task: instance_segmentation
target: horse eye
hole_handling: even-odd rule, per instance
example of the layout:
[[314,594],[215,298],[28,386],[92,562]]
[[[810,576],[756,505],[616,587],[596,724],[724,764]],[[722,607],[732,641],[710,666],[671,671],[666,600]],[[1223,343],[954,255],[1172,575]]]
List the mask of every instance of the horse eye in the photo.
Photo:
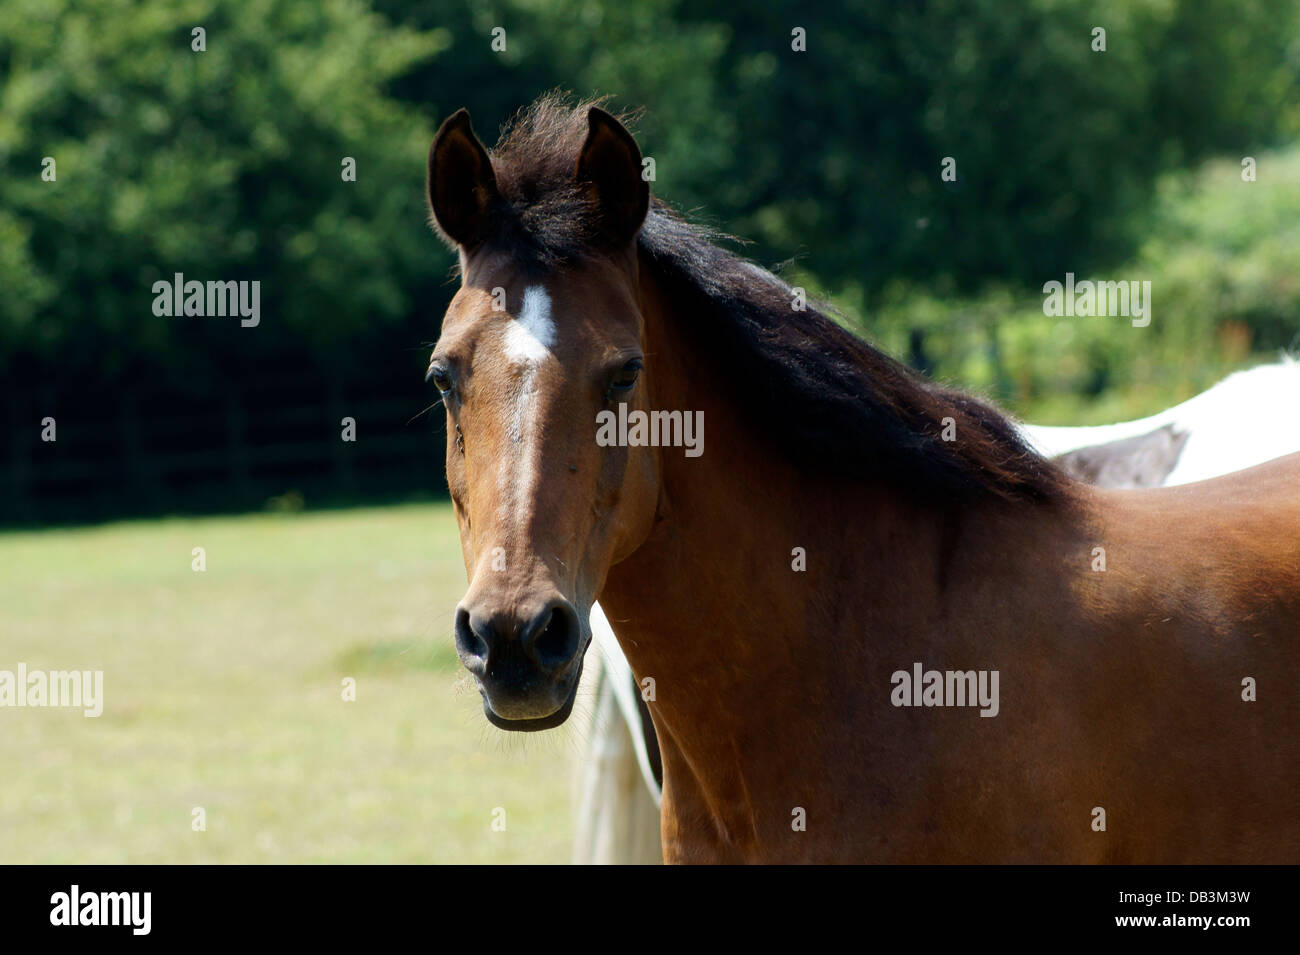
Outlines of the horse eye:
[[453,382],[449,372],[445,366],[435,364],[430,366],[428,373],[426,377],[426,381],[432,381],[439,392],[445,395],[451,392],[453,388]]
[[635,384],[639,373],[644,367],[642,362],[638,359],[632,359],[616,372],[612,378],[610,384],[611,389],[617,391],[626,391],[631,389]]

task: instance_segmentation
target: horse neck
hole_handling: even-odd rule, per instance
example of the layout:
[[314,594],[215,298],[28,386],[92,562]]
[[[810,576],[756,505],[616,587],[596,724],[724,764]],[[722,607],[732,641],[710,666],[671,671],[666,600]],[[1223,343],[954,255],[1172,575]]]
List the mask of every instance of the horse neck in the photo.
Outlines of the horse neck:
[[[661,518],[643,546],[610,570],[600,598],[638,679],[655,681],[652,711],[663,749],[665,773],[665,838],[671,849],[676,828],[695,827],[681,843],[707,844],[709,837],[734,848],[757,842],[752,793],[787,800],[791,806],[764,809],[788,817],[799,787],[859,743],[866,731],[860,702],[864,682],[876,679],[894,636],[919,629],[918,613],[934,612],[943,571],[940,562],[951,520],[889,488],[802,473],[744,420],[738,397],[718,390],[725,377],[712,363],[728,359],[695,348],[689,330],[695,316],[680,314],[643,263],[641,281],[653,408],[703,412],[705,442],[702,456],[688,459],[679,448],[660,448]],[[798,435],[776,437],[797,444]]]

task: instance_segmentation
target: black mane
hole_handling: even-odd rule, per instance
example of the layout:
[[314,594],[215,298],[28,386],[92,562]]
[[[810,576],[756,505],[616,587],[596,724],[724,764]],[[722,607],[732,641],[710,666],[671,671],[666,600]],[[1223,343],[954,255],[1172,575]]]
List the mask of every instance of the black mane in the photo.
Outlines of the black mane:
[[[846,331],[810,301],[802,312],[791,308],[793,291],[776,277],[716,244],[727,237],[688,222],[656,198],[637,239],[641,250],[656,270],[656,277],[689,303],[702,346],[728,359],[720,364],[744,391],[746,404],[764,430],[780,435],[776,445],[801,468],[817,472],[883,480],[920,495],[958,501],[980,496],[1016,500],[1062,499],[1070,481],[1061,470],[1029,449],[1004,415],[978,399],[935,384]],[[553,92],[542,97],[508,124],[491,156],[502,203],[500,226],[491,243],[511,252],[524,268],[549,271],[601,252],[597,214],[573,181],[575,162],[587,134],[587,108],[600,100],[569,104],[564,96]],[[955,441],[941,440],[945,417],[955,422]]]

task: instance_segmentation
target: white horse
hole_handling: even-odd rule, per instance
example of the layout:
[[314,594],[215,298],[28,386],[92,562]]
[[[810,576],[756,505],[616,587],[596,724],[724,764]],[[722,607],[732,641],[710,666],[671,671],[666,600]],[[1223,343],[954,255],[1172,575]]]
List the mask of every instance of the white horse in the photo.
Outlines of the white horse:
[[1035,448],[1048,457],[1058,457],[1083,449],[1165,432],[1186,437],[1171,470],[1158,486],[1173,486],[1204,480],[1260,464],[1300,449],[1300,423],[1295,419],[1300,410],[1300,362],[1288,357],[1279,363],[1264,365],[1232,375],[1190,400],[1153,416],[1117,424],[1092,427],[1057,427],[1020,425],[1021,433]]
[[640,690],[601,606],[595,603],[590,616],[594,646],[586,658],[582,680],[594,692],[595,704],[583,738],[576,804],[574,862],[588,864],[661,864],[660,821],[661,785],[651,761],[645,723],[638,697]]
[[[1240,470],[1300,450],[1300,362],[1286,356],[1281,362],[1235,373],[1194,398],[1158,414],[1129,422],[1093,427],[1018,426],[1028,443],[1048,457],[1056,458],[1074,477],[1108,487],[1169,486],[1194,482]],[[590,617],[596,652],[589,655],[584,681],[594,688],[596,703],[588,729],[581,767],[574,861],[582,863],[652,864],[663,861],[659,839],[661,786],[655,773],[635,679],[601,607],[595,604]]]

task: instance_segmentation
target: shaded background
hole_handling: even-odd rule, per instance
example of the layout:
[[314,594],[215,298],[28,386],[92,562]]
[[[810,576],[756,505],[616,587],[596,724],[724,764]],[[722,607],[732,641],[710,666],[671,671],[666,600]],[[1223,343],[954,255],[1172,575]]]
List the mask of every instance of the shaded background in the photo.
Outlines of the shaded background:
[[[966,0],[728,4],[659,0],[109,2],[105,0],[6,0],[0,7],[0,668],[103,670],[104,716],[63,709],[0,709],[0,862],[296,862],[565,861],[571,844],[570,757],[582,749],[590,691],[564,729],[524,739],[489,728],[451,646],[451,615],[465,584],[455,520],[444,494],[442,413],[421,379],[452,284],[452,257],[429,232],[423,188],[427,150],[438,121],[465,105],[488,144],[509,115],[548,88],[612,95],[615,109],[643,108],[638,141],[656,163],[655,191],[687,213],[749,240],[745,253],[838,305],[846,323],[918,369],[983,393],[1038,424],[1092,424],[1150,414],[1206,388],[1225,374],[1300,346],[1300,7],[1291,0]],[[179,271],[189,279],[261,281],[261,320],[154,317],[152,284]],[[1042,287],[1066,277],[1152,282],[1153,320],[1045,317]],[[340,440],[342,417],[356,418],[357,441]],[[956,159],[957,182],[940,180],[943,157]],[[44,417],[56,418],[57,442],[40,440]],[[792,28],[807,30],[807,52],[791,50]],[[1242,158],[1256,159],[1258,181],[1242,181]],[[193,27],[206,29],[206,52],[191,51]],[[357,181],[341,180],[343,157],[356,159]],[[41,180],[43,158],[57,160],[57,181]],[[1106,52],[1090,49],[1096,26],[1106,28]],[[506,50],[492,50],[493,28],[505,28]]]
[[[442,494],[440,413],[428,414],[422,371],[449,294],[451,257],[428,233],[423,188],[425,152],[437,122],[463,104],[489,144],[510,114],[548,88],[612,94],[615,108],[643,108],[639,141],[657,164],[657,194],[750,242],[746,254],[836,302],[864,334],[925,371],[978,390],[1039,423],[1088,423],[1152,412],[1206,387],[1227,371],[1296,344],[1300,298],[1299,6],[1289,0],[860,2],[725,4],[651,0],[518,0],[514,2],[261,0],[242,3],[9,0],[0,12],[0,362],[5,420],[3,523],[44,524],[146,514],[332,505]],[[1153,281],[1154,323],[1144,330],[1113,319],[1050,319],[1041,314],[1041,285],[1065,275]],[[260,279],[261,326],[216,318],[155,318],[151,284],[179,272],[200,280]],[[58,443],[40,442],[40,419],[57,419]],[[358,420],[357,443],[338,439],[344,415]],[[1241,181],[1243,156],[1258,159],[1258,182]],[[190,50],[192,26],[207,29],[207,52]],[[807,52],[791,51],[792,26],[807,29]],[[356,158],[357,182],[341,181],[341,158]],[[44,156],[57,159],[57,182],[40,180]],[[955,158],[958,181],[940,181],[940,161]],[[1106,28],[1106,52],[1091,50],[1093,26]],[[490,46],[496,26],[506,29],[505,51]]]

